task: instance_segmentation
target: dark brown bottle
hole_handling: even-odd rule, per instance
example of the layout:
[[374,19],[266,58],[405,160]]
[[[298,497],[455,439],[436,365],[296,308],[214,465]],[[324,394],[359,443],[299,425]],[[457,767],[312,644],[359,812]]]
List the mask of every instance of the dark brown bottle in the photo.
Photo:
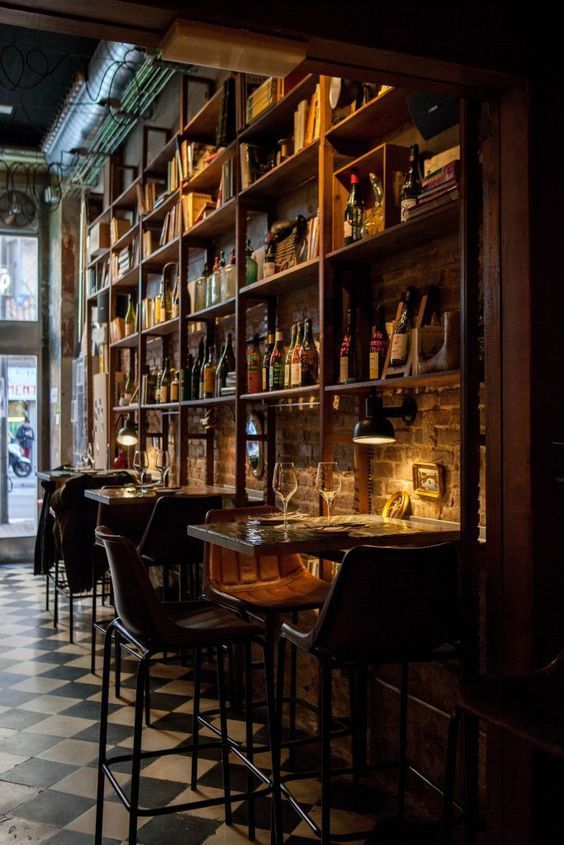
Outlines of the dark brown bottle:
[[229,373],[236,371],[236,360],[235,355],[233,349],[233,336],[231,332],[228,332],[226,339],[225,357],[226,365],[226,372]]
[[411,209],[416,207],[418,203],[418,199],[421,192],[421,183],[419,165],[419,148],[417,144],[413,144],[410,151],[409,168],[400,194],[401,212],[401,220],[406,222],[409,218],[409,213]]
[[395,324],[391,340],[390,367],[399,367],[403,366],[407,363],[409,352],[409,336],[413,295],[412,289],[408,288],[402,301],[402,306],[400,314]]
[[269,364],[269,390],[279,390],[284,388],[284,356],[283,333],[277,325],[275,335],[275,342],[272,351]]
[[312,331],[312,319],[306,318],[304,328],[304,336],[300,352],[301,385],[306,386],[315,385],[318,379],[319,357]]
[[271,358],[275,343],[275,336],[273,331],[269,329],[267,336],[267,342],[265,345],[262,363],[261,377],[262,379],[262,391],[265,392],[272,388],[270,386],[270,382],[269,371]]
[[342,384],[353,382],[357,380],[357,349],[356,334],[352,310],[348,308],[347,315],[346,325],[340,348],[339,359],[339,376],[338,381]]
[[192,370],[192,399],[200,399],[200,376],[204,361],[204,342],[203,337],[201,337],[198,346],[198,350],[197,357]]
[[381,379],[384,365],[388,342],[385,324],[385,310],[382,305],[378,310],[378,318],[376,323],[372,328],[369,353],[369,379],[374,380]]

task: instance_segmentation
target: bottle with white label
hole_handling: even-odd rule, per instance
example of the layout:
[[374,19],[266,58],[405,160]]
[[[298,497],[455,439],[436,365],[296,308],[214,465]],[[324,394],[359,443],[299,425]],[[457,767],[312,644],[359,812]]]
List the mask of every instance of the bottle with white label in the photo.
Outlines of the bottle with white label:
[[408,288],[402,301],[402,306],[400,314],[395,324],[391,340],[390,367],[399,367],[404,366],[407,362],[409,351],[409,335],[413,294],[412,289]]

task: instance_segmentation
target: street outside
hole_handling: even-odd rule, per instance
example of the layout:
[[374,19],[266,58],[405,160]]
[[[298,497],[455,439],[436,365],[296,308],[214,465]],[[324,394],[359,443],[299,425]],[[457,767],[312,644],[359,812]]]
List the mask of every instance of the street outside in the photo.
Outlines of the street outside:
[[4,536],[25,535],[33,535],[35,531],[35,522],[37,511],[37,480],[33,472],[28,478],[18,478],[9,470],[8,479],[9,488],[8,497],[9,526],[0,526],[0,538]]

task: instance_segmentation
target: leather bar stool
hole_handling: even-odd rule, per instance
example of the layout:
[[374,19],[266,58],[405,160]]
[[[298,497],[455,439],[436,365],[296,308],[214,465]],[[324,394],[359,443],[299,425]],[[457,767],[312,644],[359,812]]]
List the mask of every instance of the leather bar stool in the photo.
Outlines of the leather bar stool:
[[160,497],[157,501],[140,540],[138,548],[145,565],[149,567],[160,567],[163,575],[163,598],[167,599],[169,590],[169,574],[174,569],[178,569],[178,598],[199,598],[201,594],[200,568],[203,562],[203,542],[188,536],[186,529],[189,524],[203,524],[207,511],[220,509],[222,504],[221,497],[216,496],[188,497],[179,495]]
[[[109,780],[129,814],[129,845],[135,845],[137,838],[137,822],[139,817],[175,813],[223,804],[225,808],[225,822],[231,824],[231,808],[234,801],[248,800],[249,804],[249,838],[254,838],[254,815],[251,810],[257,797],[271,791],[271,782],[265,774],[255,767],[245,752],[252,751],[251,701],[246,701],[246,747],[228,736],[222,656],[225,644],[242,645],[250,658],[251,643],[258,645],[264,653],[269,727],[273,725],[273,690],[269,652],[261,635],[261,627],[205,600],[165,604],[159,603],[137,549],[129,539],[114,534],[104,527],[97,527],[96,536],[104,544],[111,572],[117,615],[106,631],[103,666],[95,841],[96,845],[102,843],[105,778]],[[199,734],[199,677],[194,678],[195,692],[192,743],[160,750],[142,751],[143,708],[150,660],[163,652],[178,654],[193,648],[198,655],[195,672],[199,673],[199,656],[203,648],[216,650],[218,658],[218,694],[220,721],[220,740],[201,740]],[[194,801],[162,807],[140,807],[141,763],[144,759],[211,747],[221,747],[223,774],[223,796],[201,800],[196,796]],[[119,637],[122,646],[139,662],[136,678],[134,728],[132,753],[108,755],[107,738],[111,652],[113,636]],[[229,762],[229,753],[233,753],[248,767],[249,785],[245,792],[236,794],[231,793]],[[115,778],[113,766],[131,761],[131,783],[128,797]],[[253,789],[255,778],[263,784],[259,789]]]
[[[246,556],[212,544],[206,544],[204,559],[204,596],[209,599],[238,612],[245,618],[257,617],[264,621],[267,642],[273,651],[279,634],[281,614],[291,614],[294,622],[298,622],[298,615],[301,611],[317,609],[323,606],[331,586],[308,571],[300,555],[284,553],[259,557]],[[276,512],[276,508],[268,506],[248,507],[209,511],[206,517],[206,524],[245,521],[251,517]],[[296,703],[314,710],[308,702],[297,699],[297,675],[296,652],[292,649],[290,693],[287,701],[290,705],[290,736],[295,737],[296,717]]]
[[[463,689],[451,720],[448,745],[445,796],[444,841],[445,845],[451,842],[451,834],[458,733],[461,721],[468,719],[480,720],[522,739],[532,747],[554,757],[564,759],[564,648],[551,663],[541,669],[520,675],[480,680]],[[465,830],[465,843],[474,843],[479,824],[478,789],[478,764],[477,755],[467,748],[464,755],[465,775],[464,779],[465,791],[463,818]]]
[[400,712],[400,742],[398,766],[398,805],[400,821],[404,814],[406,775],[408,770],[420,775],[408,764],[406,744],[408,663],[450,659],[460,655],[457,645],[447,645],[458,632],[458,573],[456,548],[452,543],[434,546],[395,548],[359,547],[348,552],[344,558],[316,625],[308,632],[302,632],[287,623],[282,626],[278,657],[277,698],[277,738],[280,734],[282,723],[281,697],[284,689],[285,647],[288,642],[317,661],[321,677],[321,756],[319,772],[321,779],[321,825],[316,823],[294,797],[288,785],[291,781],[304,778],[304,773],[280,774],[279,742],[274,747],[275,810],[280,818],[280,792],[286,796],[298,814],[326,845],[331,841],[349,841],[366,837],[372,832],[330,835],[330,784],[332,776],[367,772],[383,766],[363,763],[359,772],[353,755],[353,767],[331,769],[332,680],[335,670],[367,667],[395,663],[401,665]]

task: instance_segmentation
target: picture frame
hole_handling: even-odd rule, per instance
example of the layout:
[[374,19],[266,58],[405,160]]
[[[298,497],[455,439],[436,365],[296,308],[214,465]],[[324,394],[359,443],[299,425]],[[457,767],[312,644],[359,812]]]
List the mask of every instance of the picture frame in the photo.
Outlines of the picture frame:
[[445,490],[445,473],[444,466],[437,462],[429,462],[417,461],[412,464],[414,493],[421,498],[437,501],[444,497]]

